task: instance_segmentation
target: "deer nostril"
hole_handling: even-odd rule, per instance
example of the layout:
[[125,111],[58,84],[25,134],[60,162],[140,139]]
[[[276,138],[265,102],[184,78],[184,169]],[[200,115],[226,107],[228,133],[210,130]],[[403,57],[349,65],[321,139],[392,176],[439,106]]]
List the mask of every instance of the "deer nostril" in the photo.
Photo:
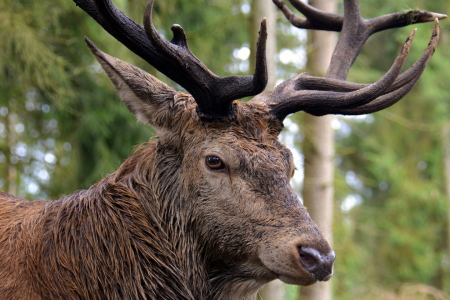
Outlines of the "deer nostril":
[[326,255],[322,255],[319,251],[313,248],[305,247],[299,247],[298,250],[299,256],[301,263],[306,270],[311,273],[319,280],[327,280],[331,277],[332,271],[332,266],[335,259],[335,253],[332,251]]
[[313,271],[321,262],[320,253],[316,250],[312,248],[308,248],[300,247],[299,252],[300,260],[304,268],[309,271]]

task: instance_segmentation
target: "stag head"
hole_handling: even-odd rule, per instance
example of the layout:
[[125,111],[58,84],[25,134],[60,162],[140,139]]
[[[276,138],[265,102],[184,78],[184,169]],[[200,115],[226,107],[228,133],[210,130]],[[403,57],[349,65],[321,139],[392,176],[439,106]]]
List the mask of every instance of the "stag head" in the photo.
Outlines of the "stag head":
[[[246,284],[239,285],[249,293],[254,292],[264,283],[277,278],[292,284],[307,285],[319,280],[328,280],[331,276],[335,254],[289,185],[289,181],[295,169],[291,152],[277,140],[285,118],[289,114],[302,110],[315,115],[332,114],[365,114],[388,107],[404,96],[418,80],[437,44],[439,29],[437,19],[444,15],[417,12],[419,22],[435,20],[435,28],[429,45],[422,56],[409,70],[400,75],[415,31],[408,38],[390,70],[377,83],[364,85],[344,81],[350,67],[369,35],[380,30],[407,25],[407,21],[398,17],[404,12],[369,20],[360,18],[357,0],[344,0],[345,12],[343,16],[321,12],[297,0],[291,1],[308,19],[301,19],[294,16],[280,0],[273,0],[294,25],[303,28],[342,31],[328,74],[325,78],[313,77],[303,73],[280,84],[273,91],[262,93],[267,81],[265,54],[266,24],[263,19],[257,47],[255,75],[251,76],[235,76],[219,77],[206,68],[189,50],[184,30],[178,24],[171,27],[175,37],[169,42],[161,38],[152,24],[151,13],[154,0],[150,1],[145,12],[144,29],[122,13],[108,0],[73,0],[113,36],[160,71],[185,88],[189,93],[177,92],[151,75],[138,68],[102,52],[88,39],[88,45],[116,87],[122,100],[139,121],[150,125],[159,133],[153,167],[159,172],[150,174],[149,182],[154,188],[157,197],[169,203],[159,203],[166,230],[179,233],[184,230],[191,233],[191,241],[206,267],[205,275],[216,295],[224,292],[223,283],[237,278]],[[256,95],[250,102],[240,102],[235,99]],[[175,245],[180,252],[184,245]]]
[[[175,199],[181,196],[179,205],[186,207],[170,208],[173,203],[163,203],[167,223],[177,222],[172,217],[188,212],[189,216],[182,216],[183,221],[189,218],[190,228],[201,241],[197,249],[210,266],[207,276],[213,287],[215,281],[222,282],[231,276],[253,278],[256,290],[260,285],[276,278],[295,284],[307,285],[319,280],[329,280],[335,255],[288,183],[295,168],[290,150],[278,142],[278,136],[283,127],[282,122],[272,115],[265,104],[236,102],[232,104],[233,114],[226,119],[220,118],[212,120],[198,111],[198,106],[191,95],[175,91],[157,79],[134,66],[101,52],[91,42],[87,43],[117,88],[122,100],[141,122],[152,125],[158,133],[158,145],[154,168],[160,171],[153,180],[155,190],[160,191],[158,199]],[[176,232],[178,228],[172,227],[168,231]],[[223,295],[223,290],[216,293]]]

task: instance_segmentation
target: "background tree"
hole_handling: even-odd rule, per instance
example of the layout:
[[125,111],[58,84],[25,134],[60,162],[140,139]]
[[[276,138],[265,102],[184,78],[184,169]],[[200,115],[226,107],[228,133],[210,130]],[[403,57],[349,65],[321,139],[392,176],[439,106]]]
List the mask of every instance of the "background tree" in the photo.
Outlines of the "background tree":
[[[265,90],[271,90],[275,88],[277,76],[277,71],[276,73],[277,66],[276,62],[277,46],[277,10],[275,5],[273,5],[272,0],[252,0],[251,7],[251,26],[250,31],[252,35],[252,40],[250,46],[251,51],[250,70],[255,70],[256,47],[258,34],[262,18],[266,18],[267,22],[267,30],[268,34],[266,44],[267,69],[268,75],[268,82]],[[284,299],[285,295],[285,291],[284,284],[279,280],[275,280],[265,285],[258,294],[259,299]]]
[[[304,114],[300,123],[304,136],[303,138],[302,149],[304,157],[304,176],[302,192],[303,201],[311,216],[330,243],[333,239],[332,227],[333,213],[334,191],[334,130],[332,126],[333,115],[329,115],[317,117],[308,114]],[[308,31],[307,54],[307,60],[306,69],[309,74],[316,76],[325,76],[336,42],[336,32],[330,32],[313,30]],[[326,282],[320,282],[308,287],[301,287],[300,292],[300,299],[323,300],[327,300],[332,298],[331,286],[331,281]],[[333,13],[337,11],[337,4],[335,0],[315,0],[308,3],[321,10]]]
[[[447,263],[448,265],[448,258],[450,258],[450,122],[447,121],[443,126],[442,132],[443,136],[442,139],[443,143],[444,163],[444,167],[445,193],[447,200],[447,254],[446,252]],[[450,282],[450,268],[447,268],[444,277],[444,282]]]

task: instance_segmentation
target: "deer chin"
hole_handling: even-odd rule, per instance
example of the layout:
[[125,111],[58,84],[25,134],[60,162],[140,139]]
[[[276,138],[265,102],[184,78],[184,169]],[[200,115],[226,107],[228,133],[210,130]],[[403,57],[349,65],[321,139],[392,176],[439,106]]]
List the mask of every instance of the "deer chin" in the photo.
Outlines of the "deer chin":
[[313,284],[317,282],[317,280],[315,279],[313,274],[309,274],[312,276],[310,278],[306,278],[298,279],[300,278],[295,278],[288,276],[281,275],[277,278],[286,284],[290,284],[304,286],[308,286]]
[[278,279],[287,284],[291,284],[295,285],[306,286],[312,285],[318,281],[328,281],[332,276],[332,274],[326,276],[319,279],[316,275],[308,271],[302,267],[294,267],[288,268],[290,267],[270,266],[273,268],[266,266],[276,277]]
[[276,268],[269,269],[278,279],[287,284],[291,284],[295,285],[306,286],[316,283],[318,281],[315,276],[311,273],[304,269],[287,269],[279,268],[281,269]]
[[278,279],[284,282],[284,283],[296,285],[306,286],[311,285],[317,282],[318,281],[327,281],[332,278],[332,274],[330,274],[326,276],[319,279],[315,274],[311,273],[308,272],[309,277],[304,277],[300,278],[296,277],[292,277],[291,275],[283,275],[279,274]]
[[267,251],[265,254],[263,250],[260,256],[260,258],[265,267],[271,271],[276,277],[285,283],[305,286],[310,285],[316,282],[317,280],[314,275],[306,270],[302,265],[299,258],[297,258],[293,255],[276,255],[276,253],[271,253],[271,251]]

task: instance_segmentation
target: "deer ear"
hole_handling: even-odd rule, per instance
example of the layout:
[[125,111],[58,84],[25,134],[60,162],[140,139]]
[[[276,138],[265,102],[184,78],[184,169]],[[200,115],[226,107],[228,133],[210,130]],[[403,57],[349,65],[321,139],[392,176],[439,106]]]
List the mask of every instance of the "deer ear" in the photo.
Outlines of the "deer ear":
[[132,113],[134,114],[137,120],[143,123],[151,125],[157,131],[168,126],[173,118],[174,111],[173,110],[176,91],[161,81],[141,69],[107,54],[99,50],[90,40],[86,38],[86,42],[92,52],[115,86],[121,99]]

